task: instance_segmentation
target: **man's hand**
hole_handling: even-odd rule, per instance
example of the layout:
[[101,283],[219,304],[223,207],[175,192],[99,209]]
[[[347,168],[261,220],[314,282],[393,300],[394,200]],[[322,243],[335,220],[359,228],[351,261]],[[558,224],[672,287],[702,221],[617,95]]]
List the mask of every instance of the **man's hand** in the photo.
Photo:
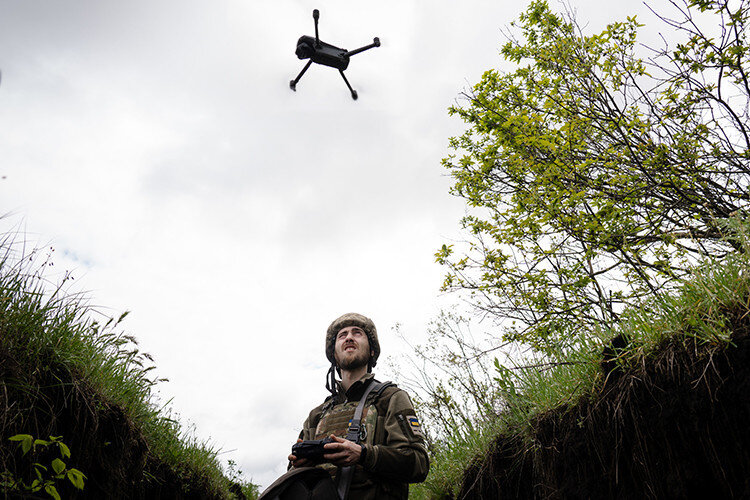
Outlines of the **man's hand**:
[[[295,455],[291,454],[288,456],[288,460],[292,463],[292,466],[296,468],[300,467],[304,467],[314,465],[308,459],[304,458],[297,458]],[[304,441],[301,439],[296,440],[298,443]]]
[[322,458],[333,464],[340,467],[353,465],[359,462],[362,449],[360,445],[351,441],[341,438],[331,434],[330,436],[335,442],[326,444],[324,447],[327,453]]

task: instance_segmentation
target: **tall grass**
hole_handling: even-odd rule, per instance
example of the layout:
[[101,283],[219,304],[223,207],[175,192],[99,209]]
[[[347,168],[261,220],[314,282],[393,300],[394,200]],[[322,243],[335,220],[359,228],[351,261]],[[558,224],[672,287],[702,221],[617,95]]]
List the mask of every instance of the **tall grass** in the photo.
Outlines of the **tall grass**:
[[726,347],[732,344],[733,322],[750,315],[750,224],[743,221],[730,220],[725,222],[726,232],[738,251],[718,260],[707,261],[695,267],[690,278],[683,282],[676,293],[653,299],[642,305],[624,310],[621,322],[611,329],[590,332],[589,341],[570,351],[553,358],[529,355],[515,362],[509,361],[502,364],[495,360],[494,384],[488,398],[499,397],[502,409],[495,415],[472,422],[471,426],[458,429],[442,429],[440,442],[433,446],[431,470],[426,483],[412,487],[410,498],[425,499],[450,498],[457,493],[465,470],[475,458],[491,452],[493,439],[499,435],[529,438],[536,416],[574,404],[582,398],[596,398],[601,389],[604,375],[601,368],[603,350],[611,338],[620,335],[627,340],[627,346],[617,350],[616,364],[625,367],[643,363],[665,342],[681,342],[708,352]]
[[7,235],[0,240],[0,345],[20,364],[32,371],[51,365],[60,366],[69,372],[80,390],[93,392],[106,405],[120,406],[128,419],[142,432],[153,458],[166,464],[181,477],[197,475],[217,497],[234,498],[228,489],[229,483],[217,458],[218,450],[208,442],[198,438],[192,429],[185,430],[174,416],[170,406],[157,404],[155,386],[166,379],[156,377],[152,357],[139,349],[137,340],[120,329],[127,312],[116,318],[101,320],[102,315],[89,305],[87,295],[70,291],[70,276],[64,275],[56,285],[45,278],[51,262],[49,253],[38,250],[27,251],[23,242],[15,235]]
[[427,480],[423,483],[410,485],[409,499],[424,500],[450,498],[450,494],[455,494],[460,485],[465,470],[474,459],[489,452],[493,441],[500,431],[500,420],[485,420],[476,423],[467,431],[445,437],[436,444],[431,451],[430,471]]

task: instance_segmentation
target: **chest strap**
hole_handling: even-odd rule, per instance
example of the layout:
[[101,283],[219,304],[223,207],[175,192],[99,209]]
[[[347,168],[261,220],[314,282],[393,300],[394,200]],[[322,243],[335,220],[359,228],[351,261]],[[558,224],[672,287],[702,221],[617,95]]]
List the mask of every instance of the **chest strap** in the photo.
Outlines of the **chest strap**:
[[[359,443],[362,415],[368,395],[372,392],[379,392],[387,383],[378,382],[373,379],[366,389],[357,406],[347,434],[346,439],[355,443]],[[341,500],[346,500],[353,475],[355,466],[351,465],[342,468],[340,472],[338,486],[338,495]]]

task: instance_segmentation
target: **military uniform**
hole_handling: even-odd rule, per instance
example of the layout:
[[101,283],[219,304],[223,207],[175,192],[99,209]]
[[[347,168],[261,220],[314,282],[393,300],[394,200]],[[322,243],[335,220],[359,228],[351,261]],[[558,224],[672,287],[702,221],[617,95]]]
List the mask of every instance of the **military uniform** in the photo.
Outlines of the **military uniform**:
[[[356,466],[349,493],[349,500],[408,499],[408,483],[424,481],[430,467],[424,438],[412,404],[406,392],[392,384],[388,384],[378,392],[369,394],[363,414],[360,443],[364,445],[363,458]],[[335,396],[329,396],[324,403],[312,410],[305,422],[299,437],[304,440],[321,439],[332,434],[341,437],[346,437],[349,423],[359,402],[367,387],[374,379],[373,373],[367,373],[344,393],[341,385]],[[331,464],[318,465],[326,469],[336,478],[340,469]]]

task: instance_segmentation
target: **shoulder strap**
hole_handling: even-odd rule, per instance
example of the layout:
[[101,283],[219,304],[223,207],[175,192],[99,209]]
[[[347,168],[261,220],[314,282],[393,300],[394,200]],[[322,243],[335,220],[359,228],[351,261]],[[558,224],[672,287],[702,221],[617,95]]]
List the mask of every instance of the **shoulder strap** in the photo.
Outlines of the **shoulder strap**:
[[383,383],[373,380],[366,389],[360,400],[356,409],[347,433],[346,439],[358,443],[360,438],[361,422],[362,415],[368,396],[373,392],[376,396],[384,388],[387,383]]
[[[361,423],[362,415],[368,395],[372,392],[379,393],[387,383],[382,383],[374,380],[368,386],[360,400],[354,414],[347,434],[346,439],[359,444]],[[339,478],[338,489],[339,499],[344,500],[347,498],[349,488],[353,476],[354,466],[342,467]]]
[[383,390],[389,387],[393,386],[395,387],[394,383],[390,381],[383,382],[379,382],[375,381],[377,383],[377,387],[373,388],[373,390],[371,394],[373,398],[378,398],[383,391]]

